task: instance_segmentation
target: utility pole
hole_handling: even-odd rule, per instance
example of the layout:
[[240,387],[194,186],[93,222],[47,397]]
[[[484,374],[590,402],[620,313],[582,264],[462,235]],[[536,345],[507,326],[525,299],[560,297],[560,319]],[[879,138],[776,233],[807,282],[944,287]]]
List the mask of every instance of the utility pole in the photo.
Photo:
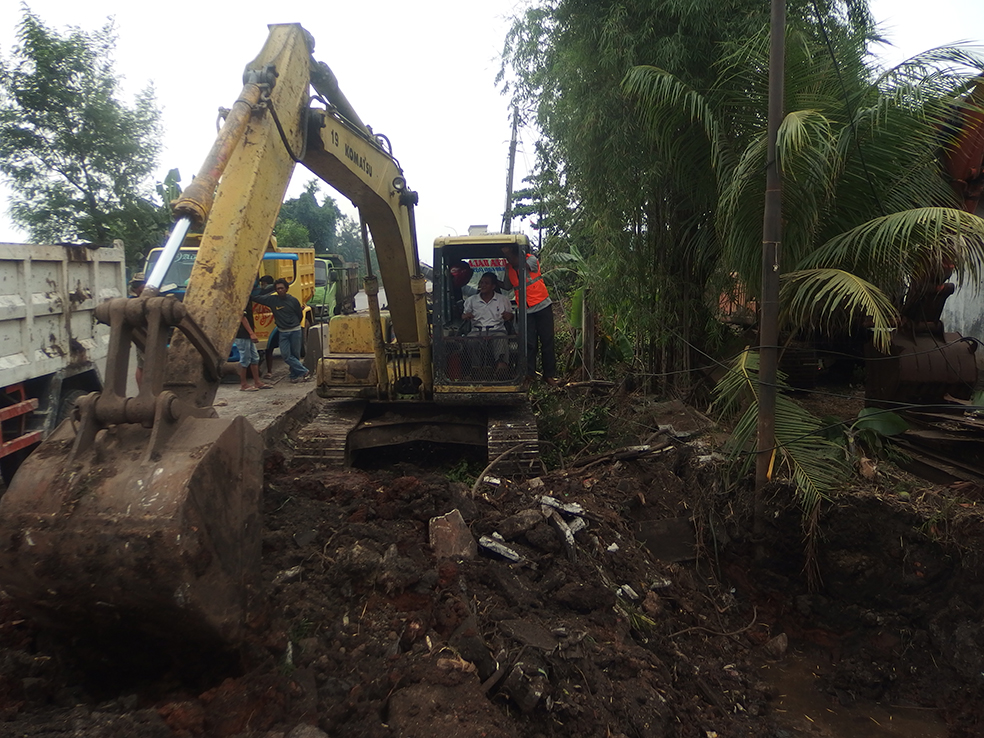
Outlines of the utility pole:
[[514,105],[511,137],[509,150],[506,185],[506,197],[501,230],[502,233],[507,234],[511,233],[511,227],[513,207],[512,199],[513,189],[513,182],[517,141],[518,119],[518,107]]
[[759,328],[760,353],[759,368],[757,446],[753,532],[759,541],[764,533],[764,510],[763,489],[770,480],[776,453],[775,425],[776,387],[778,359],[778,331],[781,225],[781,176],[777,159],[778,130],[783,119],[784,97],[783,80],[784,70],[785,0],[771,0],[771,41],[770,48],[766,186],[763,228],[762,265]]

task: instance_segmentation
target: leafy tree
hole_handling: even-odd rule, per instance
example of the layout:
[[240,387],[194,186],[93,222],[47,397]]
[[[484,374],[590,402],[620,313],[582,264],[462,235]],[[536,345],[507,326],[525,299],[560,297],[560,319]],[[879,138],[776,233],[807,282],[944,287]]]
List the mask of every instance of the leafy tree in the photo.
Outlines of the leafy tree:
[[307,246],[314,247],[316,254],[340,254],[346,261],[357,262],[364,266],[365,259],[360,226],[341,212],[335,200],[327,194],[319,205],[317,198],[319,194],[320,182],[312,179],[298,197],[285,201],[282,205],[275,230],[279,245],[293,248]]
[[278,241],[281,237],[281,231],[283,224],[291,221],[307,229],[309,242],[318,254],[337,253],[333,251],[339,220],[343,217],[334,199],[326,195],[320,204],[317,200],[320,184],[318,180],[311,180],[305,187],[304,191],[296,198],[285,201],[282,205],[276,229]]
[[[348,217],[343,215],[339,225],[336,243],[336,253],[340,254],[346,261],[359,263],[362,268],[362,274],[366,273],[365,256],[365,250],[363,244],[360,224]],[[374,273],[379,275],[379,267],[374,247],[370,244],[370,257]]]
[[112,57],[116,38],[112,21],[93,33],[70,27],[64,35],[50,29],[25,5],[10,58],[0,61],[0,170],[13,192],[9,216],[38,242],[88,241],[103,245],[118,237],[125,240],[132,256],[156,242],[167,226],[146,182],[159,154],[161,130],[152,86],[138,93],[131,107],[121,102]]
[[279,247],[288,249],[307,248],[311,248],[311,239],[307,228],[303,225],[295,220],[281,217],[278,221],[276,227],[276,233],[277,243]]

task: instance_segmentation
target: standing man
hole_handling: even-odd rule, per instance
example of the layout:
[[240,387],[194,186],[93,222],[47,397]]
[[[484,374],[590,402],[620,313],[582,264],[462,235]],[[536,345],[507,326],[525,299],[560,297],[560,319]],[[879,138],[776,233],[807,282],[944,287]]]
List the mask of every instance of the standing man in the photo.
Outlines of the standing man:
[[[527,383],[534,381],[536,374],[536,366],[538,347],[541,355],[541,369],[544,380],[548,385],[555,386],[559,384],[556,374],[556,361],[554,343],[554,319],[551,300],[544,282],[538,260],[531,254],[526,254],[526,292],[527,314],[526,336],[527,356]],[[502,252],[507,261],[507,277],[513,290],[518,290],[519,285],[520,255],[518,244],[511,244],[502,248]]]
[[[256,391],[262,389],[269,389],[273,387],[260,379],[259,362],[259,356],[257,348],[258,338],[255,331],[252,300],[248,300],[241,319],[241,324],[233,342],[239,354],[239,366],[238,371],[240,379],[241,391]],[[252,372],[253,385],[249,384],[247,377],[247,370]]]
[[310,379],[310,373],[301,362],[303,309],[299,301],[288,293],[288,282],[281,278],[274,281],[274,294],[253,294],[252,300],[271,309],[279,336],[279,345],[282,357],[289,369],[290,381],[296,383]]
[[[272,347],[275,341],[279,341],[279,335],[275,327],[270,333],[267,339],[267,348],[265,351],[265,360],[266,372],[264,376],[265,379],[272,379],[273,375],[272,371],[273,365],[273,351]],[[274,277],[264,274],[259,277],[258,283],[258,287],[253,290],[255,295],[257,291],[263,294],[273,291]]]

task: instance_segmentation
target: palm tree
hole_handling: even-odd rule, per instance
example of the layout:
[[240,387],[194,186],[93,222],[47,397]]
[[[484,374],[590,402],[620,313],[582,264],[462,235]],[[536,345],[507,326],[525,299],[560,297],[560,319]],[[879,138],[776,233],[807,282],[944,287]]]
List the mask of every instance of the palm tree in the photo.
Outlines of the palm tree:
[[[786,114],[778,135],[777,154],[783,177],[782,322],[789,332],[835,331],[868,320],[876,347],[886,351],[910,283],[950,262],[961,279],[976,278],[984,253],[984,220],[965,212],[941,172],[939,153],[954,144],[954,132],[945,123],[966,100],[984,59],[960,47],[933,49],[881,74],[876,72],[866,48],[876,37],[864,8],[831,8],[828,16],[798,17],[786,32]],[[766,101],[768,58],[768,27],[730,48],[710,85],[698,90],[670,70],[638,65],[626,75],[622,87],[638,100],[638,109],[655,142],[666,149],[671,141],[680,157],[708,165],[718,196],[705,226],[716,235],[711,244],[722,279],[735,275],[753,297],[759,288],[766,138]],[[791,444],[811,423],[786,425],[792,435],[785,439],[778,433],[785,420],[777,417],[777,443],[787,468],[804,480],[802,470],[821,461],[809,446]],[[749,389],[749,382],[731,381],[723,390]],[[746,380],[755,373],[739,362]]]

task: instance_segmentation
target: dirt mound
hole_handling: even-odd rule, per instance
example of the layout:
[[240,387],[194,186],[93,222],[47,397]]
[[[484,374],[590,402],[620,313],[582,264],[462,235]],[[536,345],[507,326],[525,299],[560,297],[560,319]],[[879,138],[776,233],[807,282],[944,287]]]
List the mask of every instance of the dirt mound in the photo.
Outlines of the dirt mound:
[[[570,472],[558,471],[530,481],[481,484],[473,498],[468,486],[408,465],[372,472],[268,464],[264,499],[263,592],[249,641],[233,665],[207,664],[190,674],[187,663],[127,673],[116,655],[97,666],[78,660],[84,644],[54,642],[0,602],[0,735],[185,736],[304,738],[355,736],[675,736],[690,738],[843,734],[804,710],[794,715],[772,671],[795,658],[811,659],[809,691],[819,712],[862,713],[873,700],[930,716],[915,732],[863,732],[873,736],[971,736],[984,734],[979,717],[984,634],[978,618],[984,596],[979,564],[981,517],[973,506],[914,488],[904,502],[890,490],[853,491],[825,506],[815,564],[822,587],[810,590],[797,502],[784,487],[770,491],[768,541],[753,541],[748,534],[748,500],[724,485],[717,457],[695,443],[672,442],[665,450],[619,461],[605,456]],[[431,520],[457,510],[467,528],[456,533],[451,521],[435,542]],[[434,550],[459,547],[462,557],[438,558]]]
[[[319,725],[331,735],[432,735],[437,730],[454,735],[678,735],[722,731],[741,736],[740,720],[731,716],[732,700],[740,701],[747,713],[760,714],[767,694],[745,682],[732,664],[747,657],[747,648],[730,641],[705,650],[703,631],[736,632],[751,619],[750,607],[741,607],[727,590],[700,577],[693,567],[657,561],[638,541],[634,531],[652,507],[660,510],[658,518],[685,516],[684,482],[673,472],[682,455],[674,450],[659,460],[577,474],[552,474],[530,483],[483,485],[473,500],[466,486],[408,468],[405,473],[331,473],[311,468],[270,483],[264,560],[280,627],[301,645],[291,657],[294,677],[317,685]],[[458,509],[478,544],[476,558],[437,560],[428,546],[431,519]],[[705,621],[706,602],[714,603],[714,618]],[[727,706],[713,704],[725,692],[731,695]],[[567,538],[562,527],[585,526]]]

